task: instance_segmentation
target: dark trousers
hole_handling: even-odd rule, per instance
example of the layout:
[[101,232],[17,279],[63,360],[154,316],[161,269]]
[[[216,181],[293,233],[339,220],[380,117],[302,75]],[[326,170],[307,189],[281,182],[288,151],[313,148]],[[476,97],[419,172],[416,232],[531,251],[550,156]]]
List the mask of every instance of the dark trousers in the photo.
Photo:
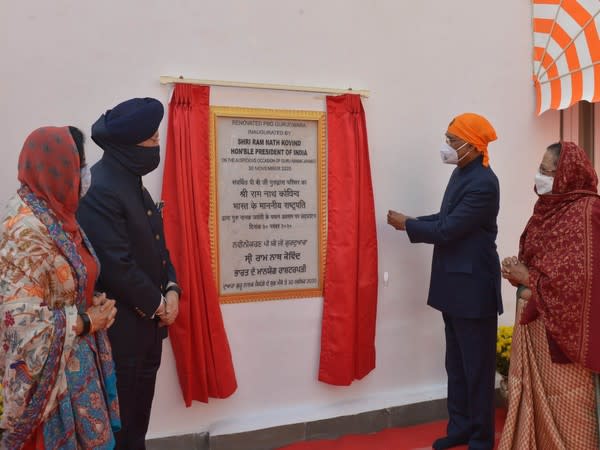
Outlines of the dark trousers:
[[122,426],[121,430],[116,433],[116,450],[145,450],[145,438],[148,427],[155,387],[156,375],[161,362],[162,346],[162,339],[157,331],[155,339],[152,339],[134,355],[120,354],[118,342],[113,343],[113,356],[115,363],[121,420]]
[[459,437],[469,442],[469,449],[493,449],[495,437],[494,400],[495,378],[495,358],[497,327],[497,317],[474,319],[455,318],[444,313],[446,345],[446,356],[445,361],[448,378],[448,406],[449,420],[447,430],[448,436]]

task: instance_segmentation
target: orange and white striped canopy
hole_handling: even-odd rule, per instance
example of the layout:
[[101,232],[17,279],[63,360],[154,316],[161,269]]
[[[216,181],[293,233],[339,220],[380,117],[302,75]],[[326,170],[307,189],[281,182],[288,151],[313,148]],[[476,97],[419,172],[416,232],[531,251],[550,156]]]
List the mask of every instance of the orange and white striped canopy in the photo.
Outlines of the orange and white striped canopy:
[[534,42],[533,69],[534,82],[537,92],[537,111],[539,115],[549,109],[564,109],[581,100],[596,102],[600,100],[600,40],[599,36],[600,26],[600,0],[533,0],[533,38]]

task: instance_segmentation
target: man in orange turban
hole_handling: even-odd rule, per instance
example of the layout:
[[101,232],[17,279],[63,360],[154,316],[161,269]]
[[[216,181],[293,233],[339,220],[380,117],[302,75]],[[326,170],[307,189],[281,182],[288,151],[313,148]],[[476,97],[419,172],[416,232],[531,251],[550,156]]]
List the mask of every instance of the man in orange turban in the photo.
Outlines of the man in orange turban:
[[464,113],[453,119],[448,128],[447,135],[460,139],[476,149],[475,150],[483,155],[483,160],[482,162],[485,167],[489,167],[488,143],[497,140],[496,132],[488,120],[482,116],[472,113]]
[[499,183],[489,164],[487,149],[488,143],[496,139],[495,130],[485,118],[472,112],[454,117],[448,128],[441,151],[442,162],[456,165],[445,192],[440,211],[432,215],[413,218],[392,210],[388,211],[388,223],[398,230],[405,230],[411,242],[434,244],[428,304],[441,312],[445,326],[446,348],[446,369],[448,376],[448,406],[449,420],[446,435],[433,442],[433,449],[439,450],[467,444],[474,449],[494,449],[494,421],[495,356],[497,327],[497,317],[503,310],[500,292],[500,261],[496,250],[497,218],[499,207]]

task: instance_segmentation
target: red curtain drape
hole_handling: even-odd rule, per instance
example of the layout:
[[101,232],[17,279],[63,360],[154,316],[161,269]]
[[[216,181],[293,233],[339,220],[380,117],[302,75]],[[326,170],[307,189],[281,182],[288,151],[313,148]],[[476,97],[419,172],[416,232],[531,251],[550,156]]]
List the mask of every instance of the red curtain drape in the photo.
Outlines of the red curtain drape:
[[169,331],[176,361],[178,375],[186,406],[190,406],[193,399],[207,403],[208,397],[225,398],[232,394],[237,387],[230,349],[223,322],[211,264],[211,257],[209,245],[210,171],[209,146],[209,87],[177,84],[169,106],[166,159],[163,178],[164,222],[167,243],[182,291],[179,316]]
[[378,276],[377,238],[365,116],[360,96],[352,94],[327,97],[328,155],[328,228],[323,310],[319,380],[333,385],[350,385],[353,380],[364,378],[375,366],[375,329],[377,302]]

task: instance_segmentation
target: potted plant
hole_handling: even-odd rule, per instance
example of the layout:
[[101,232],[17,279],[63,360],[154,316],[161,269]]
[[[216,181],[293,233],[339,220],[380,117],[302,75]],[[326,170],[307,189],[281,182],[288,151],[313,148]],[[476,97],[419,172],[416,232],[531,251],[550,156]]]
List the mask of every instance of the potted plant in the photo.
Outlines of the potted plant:
[[496,356],[496,369],[502,378],[500,381],[500,392],[505,401],[508,397],[508,376],[510,360],[510,355],[512,342],[513,326],[500,326],[497,333]]

